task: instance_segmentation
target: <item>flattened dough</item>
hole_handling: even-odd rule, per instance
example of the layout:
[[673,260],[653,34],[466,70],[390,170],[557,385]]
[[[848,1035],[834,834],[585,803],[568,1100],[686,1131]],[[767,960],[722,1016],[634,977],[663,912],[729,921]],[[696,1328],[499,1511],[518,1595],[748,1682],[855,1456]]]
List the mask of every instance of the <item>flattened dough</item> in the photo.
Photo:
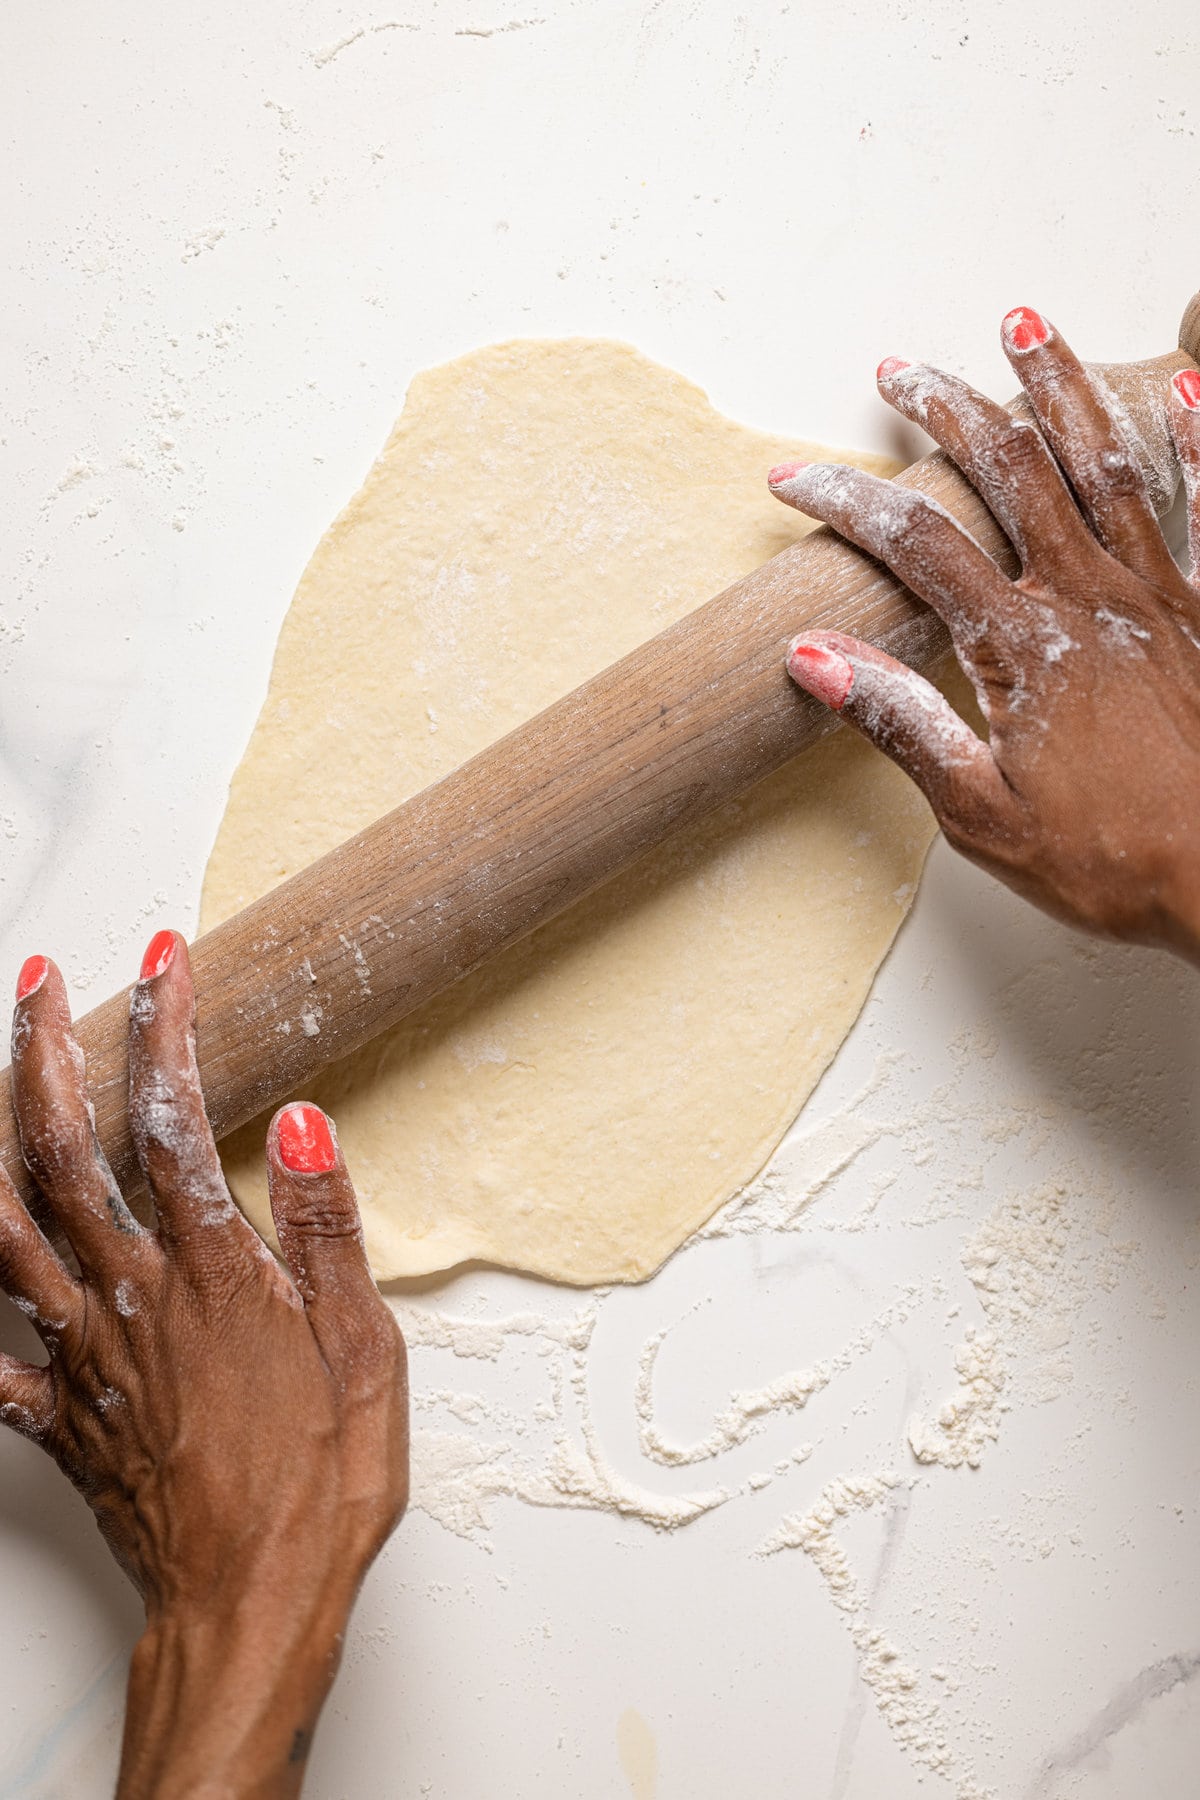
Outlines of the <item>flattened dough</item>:
[[[883,758],[846,731],[769,779],[698,832],[666,844],[616,881],[322,1077],[309,1094],[333,1113],[361,1203],[372,1265],[379,1278],[425,1274],[474,1258],[581,1285],[646,1277],[765,1162],[842,1041],[909,905],[934,825],[920,794]],[[765,436],[720,417],[697,387],[618,342],[522,340],[485,349],[417,377],[390,440],[358,493],[315,550],[282,628],[266,703],[234,783],[204,884],[203,927],[209,928],[760,563],[807,527],[768,495],[764,472],[782,457],[828,455],[815,446]],[[224,1146],[231,1185],[252,1219],[269,1234],[261,1120]]]

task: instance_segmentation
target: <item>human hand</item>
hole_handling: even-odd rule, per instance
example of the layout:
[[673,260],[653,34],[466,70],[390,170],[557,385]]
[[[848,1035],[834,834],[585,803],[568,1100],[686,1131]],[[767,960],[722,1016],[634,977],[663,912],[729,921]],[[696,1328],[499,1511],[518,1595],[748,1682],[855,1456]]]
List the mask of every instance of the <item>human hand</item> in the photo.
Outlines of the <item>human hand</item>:
[[952,518],[925,496],[849,467],[792,463],[770,471],[775,496],[831,527],[877,558],[943,618],[990,727],[985,745],[926,679],[867,644],[831,631],[802,635],[790,645],[787,668],[799,685],[840,713],[918,782],[950,843],[1038,905],[1064,920],[1112,937],[1166,946],[1200,962],[1200,374],[1187,369],[1174,377],[1168,411],[1186,487],[1192,580],[1182,574],[1168,551],[1147,494],[1129,425],[1051,325],[1021,307],[1003,321],[1003,344],[1028,398],[1040,432],[950,374],[890,357],[878,369],[879,392],[902,414],[925,428],[977,489],[1018,554],[1022,573],[1012,582]]
[[186,945],[174,932],[153,939],[132,996],[129,1041],[131,1128],[157,1214],[158,1231],[143,1228],[125,1204],[97,1143],[62,976],[44,957],[31,958],[22,970],[13,1022],[12,1082],[24,1160],[80,1268],[69,1273],[0,1170],[0,1284],[37,1328],[50,1358],[45,1368],[0,1356],[0,1418],[43,1445],[85,1497],[114,1556],[144,1598],[148,1626],[133,1656],[119,1796],[289,1796],[298,1793],[315,1719],[336,1670],[342,1631],[363,1574],[403,1512],[409,1479],[404,1341],[368,1270],[352,1186],[325,1114],[306,1104],[282,1109],[267,1135],[271,1206],[290,1280],[230,1198],[206,1117],[194,1053],[194,1002]]

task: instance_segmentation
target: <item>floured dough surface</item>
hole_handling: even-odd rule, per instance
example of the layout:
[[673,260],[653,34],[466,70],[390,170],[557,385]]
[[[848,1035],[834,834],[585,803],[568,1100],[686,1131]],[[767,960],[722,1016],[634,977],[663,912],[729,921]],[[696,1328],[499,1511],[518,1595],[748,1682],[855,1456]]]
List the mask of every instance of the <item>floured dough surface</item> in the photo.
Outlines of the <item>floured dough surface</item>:
[[[379,1278],[425,1274],[476,1258],[580,1285],[643,1278],[762,1166],[840,1044],[909,905],[934,825],[921,795],[883,758],[845,731],[767,780],[694,833],[666,843],[617,880],[322,1076],[306,1093],[333,1113],[361,1203],[372,1265]],[[358,493],[315,550],[282,628],[267,700],[237,775],[206,876],[201,923],[208,929],[774,554],[807,526],[768,496],[764,473],[774,461],[829,453],[746,429],[718,415],[697,387],[625,346],[604,340],[526,341],[486,348],[416,378],[392,437]],[[270,1233],[261,1120],[223,1146],[233,1190],[259,1228]]]

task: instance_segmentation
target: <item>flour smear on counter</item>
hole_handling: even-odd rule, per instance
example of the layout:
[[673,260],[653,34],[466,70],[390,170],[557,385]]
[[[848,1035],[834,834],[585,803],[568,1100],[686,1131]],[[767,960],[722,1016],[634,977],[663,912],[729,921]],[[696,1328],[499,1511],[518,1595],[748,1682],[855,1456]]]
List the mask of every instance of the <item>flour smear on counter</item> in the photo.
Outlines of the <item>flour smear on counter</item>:
[[[1075,1339],[1101,1329],[1090,1303],[1102,1299],[1137,1261],[1137,1246],[1121,1237],[1116,1200],[1059,1157],[1054,1106],[1041,1099],[1002,1106],[987,1090],[987,1034],[976,1032],[955,1046],[956,1073],[918,1106],[893,1109],[900,1059],[884,1056],[860,1091],[819,1124],[797,1126],[766,1173],[681,1249],[671,1269],[725,1238],[854,1238],[889,1227],[920,1235],[958,1228],[962,1280],[956,1292],[936,1272],[904,1282],[822,1357],[725,1396],[702,1435],[679,1442],[661,1425],[656,1400],[660,1359],[678,1331],[712,1302],[703,1291],[682,1317],[647,1334],[627,1379],[640,1459],[633,1474],[608,1456],[593,1412],[591,1356],[614,1291],[602,1290],[564,1310],[469,1318],[411,1301],[395,1303],[414,1354],[413,1506],[490,1554],[496,1508],[509,1503],[594,1510],[641,1522],[657,1533],[699,1528],[715,1510],[752,1504],[760,1520],[764,1489],[779,1491],[776,1524],[745,1545],[747,1557],[807,1557],[848,1631],[865,1688],[900,1749],[964,1800],[988,1800],[993,1793],[978,1773],[969,1721],[955,1706],[979,1621],[923,1619],[924,1658],[875,1617],[872,1585],[847,1543],[856,1516],[895,1517],[931,1502],[930,1485],[968,1480],[987,1457],[1001,1454],[1009,1415],[1053,1401],[1073,1383]],[[921,1395],[885,1466],[852,1468],[804,1486],[817,1449],[836,1457],[840,1388],[881,1342],[924,1313],[938,1312],[956,1329],[940,1391]],[[1030,1184],[988,1204],[991,1156],[1017,1139],[1028,1156]],[[1044,1498],[996,1528],[1032,1563],[1050,1554],[1052,1542],[1037,1519]],[[978,1167],[956,1155],[948,1179],[931,1170],[948,1135],[979,1144]],[[502,1397],[480,1394],[458,1370],[491,1364],[503,1372]],[[756,1468],[728,1471],[735,1452],[769,1435],[772,1447]],[[915,1188],[923,1199],[896,1218],[897,1195]],[[819,1426],[806,1418],[818,1396],[826,1402]],[[429,1382],[430,1361],[447,1372],[443,1386]],[[687,1471],[683,1491],[662,1478]]]

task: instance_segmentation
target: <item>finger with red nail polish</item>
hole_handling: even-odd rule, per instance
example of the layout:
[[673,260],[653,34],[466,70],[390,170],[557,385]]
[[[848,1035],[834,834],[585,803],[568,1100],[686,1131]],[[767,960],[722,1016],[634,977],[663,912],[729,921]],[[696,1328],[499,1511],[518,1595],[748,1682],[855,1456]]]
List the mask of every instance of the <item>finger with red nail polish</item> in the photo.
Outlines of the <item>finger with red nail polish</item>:
[[[95,1193],[88,1186],[97,1166],[91,1151],[95,1144],[76,1047],[70,1040],[70,1024],[61,975],[45,955],[27,957],[18,976],[11,1037],[11,1091],[24,1160],[40,1184],[40,1195],[62,1223],[78,1210],[86,1214],[82,1234],[86,1239]],[[83,1292],[18,1196],[5,1169],[0,1164],[0,1288],[17,1302],[49,1349],[66,1341],[77,1328],[84,1310]],[[0,1411],[0,1418],[34,1437],[51,1421],[53,1392],[50,1374],[0,1353],[0,1409],[7,1403],[20,1409],[14,1414]],[[56,1173],[74,1143],[86,1145],[80,1160],[82,1179],[75,1182],[62,1210],[53,1204],[58,1196]]]
[[195,1046],[195,1002],[187,946],[180,934],[165,929],[153,935],[143,957],[140,978],[131,992],[129,1020],[129,1123],[140,1165],[154,1202],[163,1240],[215,1279],[222,1259],[238,1246],[257,1248],[260,1241],[233,1201],[226,1184],[204,1102]]
[[928,364],[900,364],[879,386],[891,407],[927,432],[979,492],[1020,558],[1022,574],[1035,583],[1056,584],[1063,574],[1074,569],[1091,542],[1087,528],[1058,467],[1035,426],[987,397],[961,378]]
[[377,1294],[367,1260],[356,1199],[331,1119],[312,1102],[296,1102],[281,1109],[272,1120],[267,1139],[270,1204],[280,1247],[307,1307],[323,1351],[334,1368],[355,1341],[355,1333],[367,1307],[378,1307]]
[[47,957],[30,957],[22,968],[12,1031],[12,1094],[24,1162],[51,1214],[77,1257],[82,1272],[106,1289],[117,1239],[124,1240],[121,1254],[133,1257],[144,1234],[125,1203],[97,1139],[84,1058],[73,1031],[69,1001],[62,974]]
[[993,829],[1008,799],[991,751],[924,677],[874,647],[838,632],[815,632],[795,638],[787,654],[787,670],[797,684],[835,710],[903,769],[922,789],[944,828],[960,845],[985,827]]
[[1105,548],[1139,578],[1159,585],[1172,582],[1174,569],[1147,490],[1137,447],[1121,411],[1095,375],[1083,366],[1062,337],[1041,315],[1023,306],[1007,314],[1000,335],[1010,363],[1021,382],[1042,431],[1069,482],[1090,527]]

